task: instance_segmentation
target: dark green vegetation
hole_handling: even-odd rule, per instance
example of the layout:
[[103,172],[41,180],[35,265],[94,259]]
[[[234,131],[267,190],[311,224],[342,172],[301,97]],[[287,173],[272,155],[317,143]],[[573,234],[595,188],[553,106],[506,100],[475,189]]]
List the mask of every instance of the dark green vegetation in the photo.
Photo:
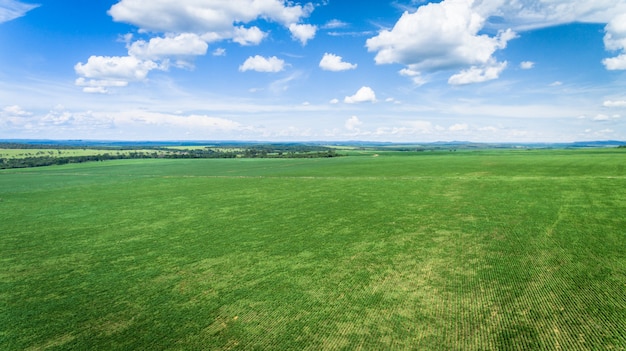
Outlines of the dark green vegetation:
[[126,159],[173,158],[307,158],[334,157],[338,156],[335,149],[318,145],[309,145],[296,143],[278,144],[261,144],[251,143],[223,144],[211,146],[194,145],[190,146],[140,145],[132,146],[100,145],[94,146],[93,142],[82,145],[50,145],[0,142],[0,169],[23,168],[100,161]]
[[177,159],[122,160],[0,171],[0,345],[3,350],[73,349],[78,350],[302,349],[523,350],[625,350],[626,342],[626,152],[622,149],[581,150],[384,153],[336,158],[296,159]]

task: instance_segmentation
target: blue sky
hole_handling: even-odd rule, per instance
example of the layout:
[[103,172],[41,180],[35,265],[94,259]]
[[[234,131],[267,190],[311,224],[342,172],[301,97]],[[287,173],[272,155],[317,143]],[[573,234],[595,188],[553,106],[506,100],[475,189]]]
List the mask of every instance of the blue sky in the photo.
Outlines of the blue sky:
[[560,142],[589,140],[626,139],[626,0],[454,0],[434,1],[404,0],[371,2],[336,0],[306,2],[271,0],[40,0],[0,0],[0,138],[143,140],[224,140],[317,141],[358,140],[408,142],[465,140],[481,142]]

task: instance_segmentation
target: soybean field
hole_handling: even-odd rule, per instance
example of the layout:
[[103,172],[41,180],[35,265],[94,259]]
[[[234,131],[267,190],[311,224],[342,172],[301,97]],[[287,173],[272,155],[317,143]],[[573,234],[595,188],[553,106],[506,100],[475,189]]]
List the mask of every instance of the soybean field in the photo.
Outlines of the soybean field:
[[493,150],[449,152],[366,152],[341,157],[306,159],[132,159],[0,171],[0,349],[5,350],[544,350],[626,350],[626,149],[585,149],[581,150]]

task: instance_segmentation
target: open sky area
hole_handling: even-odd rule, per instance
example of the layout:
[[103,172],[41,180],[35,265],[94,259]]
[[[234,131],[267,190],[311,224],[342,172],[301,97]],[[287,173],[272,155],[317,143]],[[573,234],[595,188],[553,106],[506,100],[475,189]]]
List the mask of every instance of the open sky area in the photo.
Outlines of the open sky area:
[[382,1],[320,0],[309,2],[272,0],[0,0],[0,139],[211,140],[326,141],[366,140],[371,141],[418,142],[461,140],[483,142],[560,142],[594,140],[626,140],[626,0],[406,0]]

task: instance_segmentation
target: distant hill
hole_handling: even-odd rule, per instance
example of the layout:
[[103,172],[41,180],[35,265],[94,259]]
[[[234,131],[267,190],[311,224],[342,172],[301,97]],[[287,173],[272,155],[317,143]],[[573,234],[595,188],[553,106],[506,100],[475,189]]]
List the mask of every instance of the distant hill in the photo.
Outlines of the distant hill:
[[254,145],[318,145],[392,149],[405,148],[414,149],[418,148],[431,149],[451,148],[462,149],[525,148],[533,149],[540,148],[582,148],[626,146],[626,141],[610,140],[586,141],[579,141],[568,143],[511,143],[507,142],[497,143],[488,143],[465,141],[442,141],[421,143],[417,142],[405,142],[401,143],[389,142],[359,141],[306,141],[284,142],[258,141],[236,141],[232,140],[220,141],[211,140],[203,141],[148,141],[81,140],[21,139],[0,139],[0,143],[14,143],[30,145],[64,146],[77,147],[161,147],[184,146],[205,146],[226,147],[230,146],[243,147]]

